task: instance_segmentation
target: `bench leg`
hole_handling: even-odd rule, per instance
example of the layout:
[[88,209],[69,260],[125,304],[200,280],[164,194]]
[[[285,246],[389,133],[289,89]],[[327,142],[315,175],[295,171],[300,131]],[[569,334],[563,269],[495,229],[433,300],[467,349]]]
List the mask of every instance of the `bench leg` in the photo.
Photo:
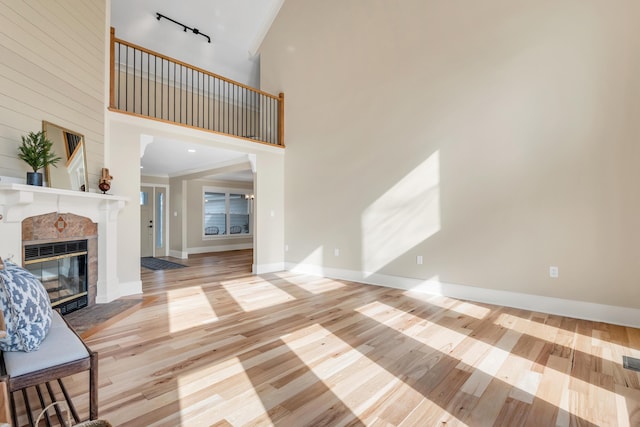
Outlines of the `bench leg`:
[[91,352],[90,357],[90,369],[89,373],[90,377],[89,391],[90,395],[89,405],[90,415],[90,420],[96,420],[98,417],[98,354],[94,352]]
[[11,414],[13,426],[18,426],[16,405],[15,401],[14,394],[13,392],[10,392]]

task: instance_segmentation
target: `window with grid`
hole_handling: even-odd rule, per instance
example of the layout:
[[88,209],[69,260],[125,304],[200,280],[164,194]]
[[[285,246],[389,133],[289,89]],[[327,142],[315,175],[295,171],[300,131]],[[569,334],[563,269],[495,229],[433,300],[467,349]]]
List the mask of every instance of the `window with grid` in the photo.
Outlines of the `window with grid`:
[[250,235],[252,231],[251,228],[251,201],[247,195],[239,193],[232,192],[210,191],[205,189],[204,194],[204,215],[203,224],[204,228],[203,232],[204,236],[231,235]]

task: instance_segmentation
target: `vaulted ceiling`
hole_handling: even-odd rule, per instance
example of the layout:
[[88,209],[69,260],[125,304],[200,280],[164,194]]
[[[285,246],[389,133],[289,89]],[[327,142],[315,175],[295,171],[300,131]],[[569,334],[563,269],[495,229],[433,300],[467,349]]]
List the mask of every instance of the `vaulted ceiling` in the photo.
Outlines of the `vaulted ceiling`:
[[[257,50],[284,0],[111,0],[111,26],[115,28],[117,37],[224,76],[255,87],[259,86],[259,60]],[[200,34],[196,34],[167,19],[157,20],[157,12],[212,38],[210,43]]]
[[[259,56],[256,51],[285,0],[161,0],[111,0],[111,26],[115,28],[117,37],[122,39],[248,85],[259,88]],[[241,161],[247,155],[206,147],[194,147],[180,141],[166,141],[157,139],[141,151],[142,174],[160,176],[179,176],[209,167],[213,169],[234,160]],[[251,170],[214,176],[215,179],[252,180]],[[159,13],[189,28],[198,30],[199,35],[167,19],[156,19]],[[203,35],[210,36],[211,43]],[[188,152],[196,148],[198,153]]]

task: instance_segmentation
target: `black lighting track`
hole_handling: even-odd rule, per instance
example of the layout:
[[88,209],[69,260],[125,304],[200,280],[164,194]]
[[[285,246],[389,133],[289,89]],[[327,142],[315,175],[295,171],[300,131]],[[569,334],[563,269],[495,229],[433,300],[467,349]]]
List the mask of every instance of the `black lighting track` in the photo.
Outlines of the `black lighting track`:
[[200,35],[204,37],[208,40],[208,43],[211,43],[211,38],[207,35],[203,33],[202,33],[196,28],[192,28],[185,25],[177,21],[162,14],[158,13],[156,13],[156,19],[159,21],[163,18],[172,22],[182,27],[183,27],[184,32],[187,32],[187,30],[191,31],[192,33],[196,35]]

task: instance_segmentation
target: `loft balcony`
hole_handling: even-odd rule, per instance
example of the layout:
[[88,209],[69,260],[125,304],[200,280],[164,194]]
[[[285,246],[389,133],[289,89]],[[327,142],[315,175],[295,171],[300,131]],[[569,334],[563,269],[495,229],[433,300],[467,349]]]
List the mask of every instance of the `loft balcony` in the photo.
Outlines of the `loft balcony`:
[[248,86],[117,38],[112,27],[111,36],[110,110],[118,112],[223,134],[245,139],[260,143],[284,147],[284,94],[274,95]]

